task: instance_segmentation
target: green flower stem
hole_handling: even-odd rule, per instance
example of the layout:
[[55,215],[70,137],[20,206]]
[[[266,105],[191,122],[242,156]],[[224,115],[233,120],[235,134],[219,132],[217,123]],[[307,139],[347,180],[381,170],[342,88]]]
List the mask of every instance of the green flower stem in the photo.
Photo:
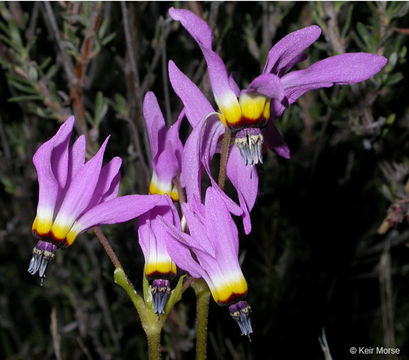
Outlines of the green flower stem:
[[193,281],[191,285],[195,292],[196,296],[196,356],[196,360],[205,360],[207,351],[207,335],[208,313],[210,294],[209,288],[206,283],[203,279],[198,279]]
[[148,343],[148,352],[150,360],[160,360],[160,335],[162,327],[166,317],[164,316],[158,319],[157,315],[153,313],[153,310],[148,307],[141,296],[137,293],[132,284],[128,279],[123,269],[121,268],[116,268],[114,272],[114,279],[115,283],[123,288],[130,298],[139,315],[142,326],[146,334]]
[[114,279],[115,283],[123,288],[130,298],[133,303],[135,308],[137,311],[141,321],[141,323],[147,337],[149,360],[160,360],[160,337],[161,331],[169,313],[182,296],[182,287],[185,276],[181,276],[174,290],[172,291],[165,307],[165,314],[163,314],[159,317],[153,310],[153,304],[151,292],[148,289],[148,284],[146,279],[144,279],[144,295],[145,299],[139,295],[121,267],[117,267],[114,272]]
[[218,178],[218,184],[223,191],[224,187],[226,176],[226,168],[229,150],[230,146],[231,134],[231,130],[227,127],[226,127],[223,139],[222,147],[221,151],[220,164]]

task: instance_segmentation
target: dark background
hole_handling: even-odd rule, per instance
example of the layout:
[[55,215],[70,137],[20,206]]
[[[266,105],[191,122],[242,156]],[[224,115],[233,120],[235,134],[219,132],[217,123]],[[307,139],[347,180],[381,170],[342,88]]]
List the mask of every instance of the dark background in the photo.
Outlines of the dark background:
[[[333,359],[361,358],[378,359],[375,355],[350,355],[349,347],[398,347],[401,352],[399,359],[409,359],[409,317],[407,195],[404,189],[408,173],[409,133],[407,48],[409,37],[408,3],[302,3],[233,3],[182,3],[150,2],[126,3],[126,10],[118,3],[14,3],[0,3],[0,200],[0,359],[147,359],[145,337],[133,306],[122,290],[112,283],[113,267],[93,233],[82,234],[72,248],[59,252],[49,267],[44,287],[39,287],[39,279],[28,274],[27,269],[34,241],[30,229],[37,206],[37,179],[30,159],[40,144],[51,137],[68,114],[76,114],[76,134],[86,132],[91,155],[108,134],[112,134],[104,159],[121,156],[123,160],[121,194],[146,193],[150,177],[149,155],[140,107],[145,91],[154,90],[168,122],[172,124],[182,107],[167,81],[166,64],[170,58],[212,99],[205,63],[198,47],[178,23],[168,20],[167,10],[171,6],[188,8],[208,21],[214,32],[214,46],[242,88],[261,72],[269,48],[289,32],[315,23],[324,30],[319,40],[308,49],[309,59],[296,66],[305,67],[320,59],[340,53],[359,51],[375,53],[388,57],[388,65],[376,76],[361,84],[314,91],[305,95],[276,121],[291,149],[292,159],[284,160],[271,153],[265,153],[265,163],[259,167],[260,194],[252,214],[253,230],[249,237],[240,234],[242,267],[249,284],[248,302],[252,305],[253,334],[251,343],[241,335],[226,309],[210,303],[208,359],[273,359],[290,358],[331,359],[321,349],[319,339],[326,338]],[[188,290],[169,318],[162,334],[163,359],[194,359],[194,294]],[[136,221],[103,228],[131,279],[140,289],[144,259],[137,243]],[[396,225],[381,235],[377,230],[387,216]],[[185,140],[190,128],[184,124],[181,134]]]

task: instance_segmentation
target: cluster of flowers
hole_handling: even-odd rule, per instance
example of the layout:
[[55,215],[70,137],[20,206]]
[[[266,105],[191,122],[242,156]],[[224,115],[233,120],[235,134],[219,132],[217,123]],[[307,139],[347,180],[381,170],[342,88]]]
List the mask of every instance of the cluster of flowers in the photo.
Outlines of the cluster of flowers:
[[[243,335],[252,333],[249,317],[250,308],[245,299],[248,287],[238,260],[239,248],[238,230],[232,216],[241,216],[245,234],[251,233],[250,213],[256,200],[258,189],[258,176],[254,165],[262,162],[262,144],[286,159],[290,157],[289,150],[274,124],[274,119],[280,116],[286,108],[309,90],[364,81],[380,71],[386,63],[385,57],[364,53],[348,53],[326,58],[305,69],[289,72],[294,65],[307,58],[303,51],[319,38],[321,31],[318,26],[310,26],[289,34],[271,48],[262,74],[251,81],[247,89],[241,90],[227,70],[221,58],[212,48],[212,31],[206,23],[188,10],[170,8],[169,15],[188,31],[200,47],[207,64],[211,85],[218,111],[216,111],[194,83],[170,60],[168,69],[171,85],[185,106],[176,123],[167,129],[155,95],[150,91],[144,96],[143,109],[151,148],[153,172],[149,195],[131,195],[118,197],[121,159],[116,157],[102,167],[103,157],[108,137],[93,158],[85,162],[85,136],[81,136],[70,146],[70,140],[75,119],[71,117],[62,125],[54,136],[37,150],[33,160],[38,175],[39,195],[37,214],[32,226],[33,235],[38,239],[28,271],[43,278],[48,264],[57,249],[71,246],[79,234],[97,225],[119,223],[139,217],[138,237],[145,259],[145,275],[152,283],[155,313],[162,314],[170,291],[170,280],[176,276],[177,266],[195,278],[204,278],[216,303],[229,306],[231,316],[238,322]],[[227,128],[234,138],[229,147],[225,174],[237,192],[238,204],[228,197],[212,177],[210,167],[212,159],[220,149],[220,140]],[[193,129],[183,146],[179,137],[180,123],[186,118]],[[182,216],[172,202],[179,201],[180,191],[186,192],[186,202],[181,204]],[[202,194],[202,168],[206,172],[211,184]]]

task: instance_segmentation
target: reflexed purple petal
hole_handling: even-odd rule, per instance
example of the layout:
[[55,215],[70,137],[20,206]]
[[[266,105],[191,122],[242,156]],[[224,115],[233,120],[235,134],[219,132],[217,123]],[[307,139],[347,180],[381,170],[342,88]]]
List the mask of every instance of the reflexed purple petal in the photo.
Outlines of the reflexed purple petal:
[[281,69],[280,74],[286,74],[292,67],[298,63],[303,61],[307,59],[309,55],[302,53],[297,56],[293,58],[293,60],[286,65],[286,66]]
[[185,116],[185,109],[183,109],[179,115],[177,120],[169,129],[167,133],[166,139],[167,145],[166,147],[168,147],[172,148],[174,156],[176,157],[178,164],[178,171],[180,171],[181,167],[182,156],[183,150],[183,145],[180,139],[179,133],[180,127],[182,121]]
[[67,182],[68,186],[72,180],[75,176],[80,168],[84,165],[86,152],[86,146],[85,135],[79,136],[70,149],[69,154],[69,178]]
[[[74,116],[69,117],[64,124],[67,124],[67,130],[62,132],[57,138],[56,136],[53,146],[53,150],[51,156],[51,164],[55,178],[56,178],[59,184],[60,190],[64,188],[67,181],[69,168],[68,164],[69,152],[69,144],[72,133],[72,128],[75,120]],[[69,128],[71,131],[68,131]]]
[[379,72],[388,60],[384,57],[367,53],[346,53],[321,60],[306,69],[291,72],[281,78],[282,84],[286,91],[286,95],[291,103],[304,93],[310,90],[322,87],[328,87],[336,84],[345,85],[364,81]]
[[115,156],[111,161],[104,166],[101,170],[98,181],[91,199],[85,211],[91,208],[100,203],[105,194],[111,189],[111,185],[114,180],[119,172],[122,162],[121,158]]
[[172,7],[169,10],[169,14],[174,20],[179,21],[183,26],[191,35],[196,41],[206,47],[211,48],[213,40],[212,36],[212,32],[210,28],[206,22],[202,19],[195,15],[191,12],[187,10],[181,9],[176,9]]
[[202,277],[205,278],[209,278],[204,270],[193,258],[189,247],[180,243],[174,235],[168,239],[166,244],[168,252],[171,258],[180,269],[184,270],[189,273],[191,277],[198,278]]
[[166,247],[166,243],[171,235],[165,230],[158,217],[159,216],[163,217],[167,221],[175,225],[179,225],[178,229],[180,229],[179,221],[174,222],[173,211],[177,211],[171,203],[173,210],[169,206],[157,206],[143,214],[138,219],[138,240],[144,254],[145,262],[147,262],[150,255],[160,255],[169,256]]
[[193,130],[185,144],[183,152],[182,173],[182,177],[185,183],[188,202],[192,201],[193,196],[197,196],[201,199],[200,193],[201,173],[202,162],[209,164],[216,150],[217,142],[220,136],[224,131],[224,127],[216,116],[211,116],[207,118],[203,118],[201,122]]
[[64,199],[56,217],[55,222],[65,224],[72,222],[86,209],[92,198],[94,191],[99,179],[104,153],[109,137],[104,142],[95,156],[91,159],[77,172],[77,176],[73,179],[64,197]]
[[215,257],[215,248],[212,239],[207,238],[207,231],[205,225],[201,221],[203,220],[200,215],[198,216],[186,203],[182,205],[183,213],[186,219],[191,237],[186,245],[188,245],[195,249],[200,250],[204,252],[208,252],[211,256]]
[[230,214],[230,213],[221,200],[218,192],[213,187],[209,187],[206,192],[205,206],[206,210],[206,221],[205,223],[208,236],[213,242],[216,252],[216,259],[224,258],[228,261],[237,262],[238,254],[238,232],[235,224]]
[[280,156],[289,160],[290,156],[290,151],[287,145],[284,141],[281,135],[278,130],[274,124],[274,120],[270,119],[266,127],[262,131],[264,137],[264,141],[267,147],[271,150],[275,152]]
[[277,75],[281,76],[284,72],[289,70],[289,64],[293,65],[297,62],[293,60],[301,60],[300,54],[314,42],[318,39],[321,33],[321,29],[315,25],[310,26],[291,33],[287,35],[278,42],[270,49],[263,72],[264,74],[272,72]]
[[193,128],[210,113],[214,112],[214,110],[207,99],[198,88],[185,74],[180,71],[173,61],[169,61],[168,67],[169,71],[169,78],[174,90],[181,100],[184,105],[187,119]]
[[156,206],[165,206],[169,204],[168,196],[156,195],[129,195],[125,196],[119,197],[99,204],[88,211],[77,220],[72,229],[77,233],[84,231],[95,225],[112,224],[125,222],[139,216],[149,210]]
[[171,236],[171,238],[167,240],[166,246],[169,254],[178,267],[188,272],[192,276],[197,278],[207,276],[206,273],[198,263],[192,258],[190,247],[191,249],[190,240],[193,238],[189,235],[185,234],[178,229],[160,216],[159,219],[166,230]]
[[240,89],[236,82],[234,78],[234,73],[231,73],[229,77],[229,83],[230,87],[234,93],[237,98],[240,96]]
[[230,82],[228,77],[226,68],[222,60],[218,54],[214,52],[211,48],[207,48],[201,47],[204,56],[208,67],[208,72],[211,84],[212,90],[214,94],[215,100],[222,113],[226,115],[226,110],[234,109],[233,112],[239,111],[240,107],[236,96],[234,90],[230,86]]
[[117,197],[118,195],[120,182],[121,176],[120,172],[118,172],[111,182],[111,186],[110,187],[103,195],[100,202],[102,202],[110,200]]
[[248,88],[249,91],[254,91],[258,93],[266,96],[271,99],[275,99],[281,101],[284,97],[284,89],[280,82],[280,78],[273,74],[262,74],[254,79],[250,84]]
[[214,93],[216,102],[224,114],[226,108],[235,108],[239,109],[238,101],[233,89],[231,87],[225,66],[219,55],[212,50],[212,37],[211,30],[205,22],[194,14],[187,10],[177,10],[172,7],[169,11],[170,16],[175,20],[179,21],[191,35],[198,44],[202,51],[208,66],[208,71],[213,92]]
[[57,179],[55,177],[51,164],[51,160],[54,144],[60,142],[60,139],[65,139],[71,135],[74,123],[74,118],[70,117],[67,121],[62,124],[56,134],[49,140],[40,146],[40,147],[33,156],[33,163],[37,172],[39,187],[39,196],[37,212],[41,209],[45,209],[50,211],[54,210],[60,190]]
[[171,183],[173,178],[176,176],[179,170],[179,163],[172,149],[165,149],[158,156],[156,161],[153,165],[153,169],[160,180],[167,183]]
[[155,159],[160,149],[164,144],[166,133],[166,125],[156,97],[153,92],[147,92],[144,98],[143,107],[143,111],[151,149],[152,159]]
[[270,116],[272,119],[280,117],[288,105],[289,105],[287,101],[286,105],[287,106],[283,105],[283,103],[276,100],[272,99],[270,105]]
[[252,209],[256,200],[258,191],[258,176],[256,167],[252,166],[246,166],[244,163],[237,146],[233,146],[230,152],[229,157],[227,162],[226,173],[227,176],[237,191],[240,203],[240,207],[243,211],[242,215],[244,228],[246,234],[249,234],[251,230],[251,225],[250,212]]

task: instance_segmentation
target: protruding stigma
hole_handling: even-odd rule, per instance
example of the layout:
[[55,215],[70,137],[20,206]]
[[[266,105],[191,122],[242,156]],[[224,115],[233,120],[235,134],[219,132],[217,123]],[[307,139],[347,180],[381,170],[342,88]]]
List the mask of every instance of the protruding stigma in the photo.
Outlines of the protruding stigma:
[[32,275],[35,275],[38,271],[38,274],[41,280],[41,284],[42,286],[45,277],[45,273],[49,262],[54,258],[57,247],[50,243],[45,241],[39,240],[36,245],[33,249],[33,254],[28,268],[28,272]]
[[250,340],[250,334],[253,333],[250,316],[251,308],[246,301],[241,301],[229,306],[230,315],[238,324],[240,328],[242,335],[247,336]]
[[155,279],[152,284],[152,286],[151,290],[153,299],[154,313],[159,315],[165,313],[164,310],[166,303],[171,291],[170,284],[169,280],[157,279]]
[[245,165],[254,165],[263,162],[262,156],[262,152],[263,136],[259,128],[246,128],[237,132],[235,136],[235,143],[239,149],[242,157],[244,161]]

